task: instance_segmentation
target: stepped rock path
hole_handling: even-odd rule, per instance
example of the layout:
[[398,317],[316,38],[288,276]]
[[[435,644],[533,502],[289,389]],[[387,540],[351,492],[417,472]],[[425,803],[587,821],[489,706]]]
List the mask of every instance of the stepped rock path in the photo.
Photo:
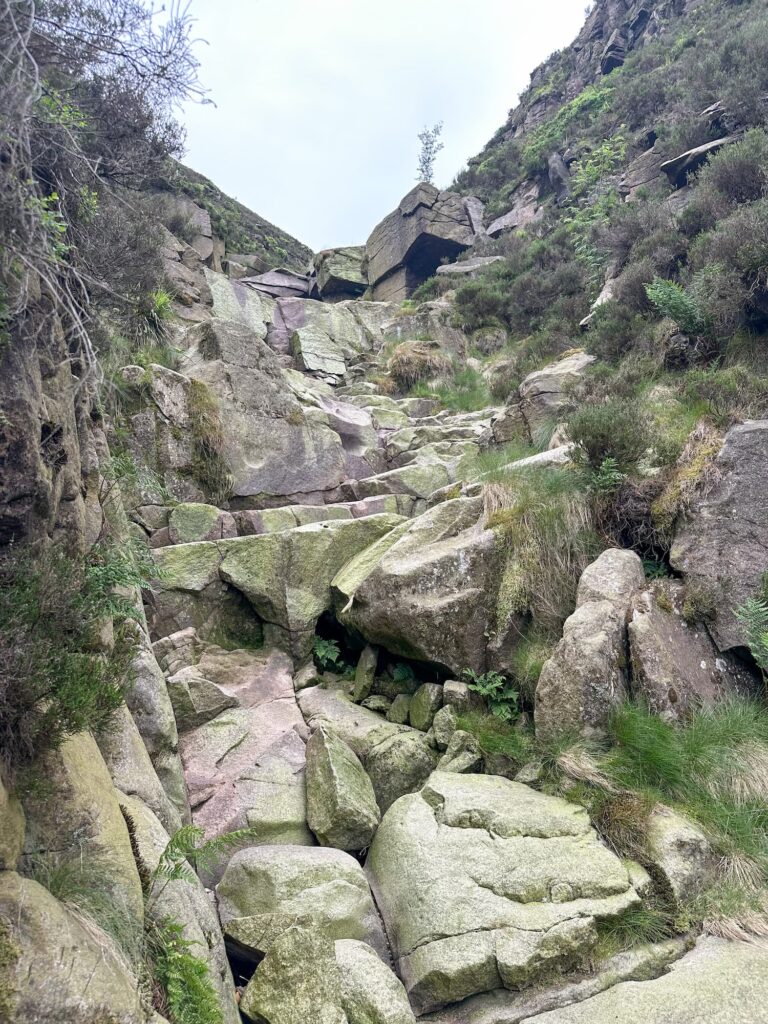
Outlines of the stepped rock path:
[[[592,359],[573,354],[530,376],[505,407],[450,413],[433,397],[395,397],[381,386],[394,350],[404,343],[463,360],[471,343],[451,322],[451,296],[413,308],[343,296],[345,267],[356,295],[357,251],[321,254],[335,301],[321,302],[278,274],[237,281],[198,265],[196,314],[176,328],[180,367],[126,368],[122,376],[144,396],[129,416],[129,445],[176,498],[170,503],[148,487],[133,516],[152,547],[159,581],[145,608],[156,662],[164,675],[192,821],[212,837],[247,828],[247,837],[201,877],[214,894],[222,932],[242,993],[240,1010],[251,1020],[280,1024],[311,1020],[351,1024],[404,1024],[418,1017],[446,1024],[593,1022],[766,1020],[768,961],[762,949],[715,940],[671,939],[599,958],[599,941],[606,926],[639,908],[654,884],[639,865],[621,860],[600,841],[584,808],[502,775],[456,719],[479,701],[458,678],[463,669],[509,671],[518,628],[499,619],[504,546],[486,522],[479,454],[556,417],[566,388]],[[583,577],[577,613],[606,638],[604,652],[592,648],[583,674],[614,672],[611,693],[626,685],[627,615],[645,582],[636,554],[607,551]],[[564,697],[569,661],[582,662],[588,643],[573,625],[563,669],[554,658],[549,671],[553,719],[567,705],[578,728],[583,711],[579,689]],[[201,402],[214,406],[221,433],[218,451],[202,466],[197,433]],[[568,463],[569,445],[554,442],[551,450],[528,460],[533,467]],[[352,668],[323,658],[318,639],[340,639]]]

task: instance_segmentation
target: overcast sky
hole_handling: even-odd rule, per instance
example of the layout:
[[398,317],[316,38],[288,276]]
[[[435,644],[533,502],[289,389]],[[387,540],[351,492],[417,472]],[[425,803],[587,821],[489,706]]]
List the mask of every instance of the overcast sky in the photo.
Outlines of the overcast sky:
[[314,249],[363,243],[373,228],[415,183],[419,130],[442,119],[445,147],[436,164],[436,184],[444,188],[503,122],[536,65],[575,37],[584,19],[585,0],[231,0],[191,0],[197,33],[208,44],[198,46],[202,78],[216,106],[187,105],[182,113],[187,132],[186,164],[213,179],[219,187]]

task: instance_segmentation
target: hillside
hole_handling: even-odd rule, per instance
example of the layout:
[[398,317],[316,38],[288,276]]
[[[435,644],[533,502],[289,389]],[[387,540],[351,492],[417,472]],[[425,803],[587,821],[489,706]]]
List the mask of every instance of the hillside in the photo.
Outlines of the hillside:
[[447,191],[422,180],[373,228],[365,244],[313,253],[185,167],[170,105],[198,90],[188,14],[176,9],[161,29],[142,4],[65,1],[0,7],[0,37],[8,41],[0,86],[0,556],[0,1020],[12,1024],[627,1024],[765,1021],[768,1001],[768,710],[768,17],[757,1],[597,0],[575,44],[546,61],[504,126]]

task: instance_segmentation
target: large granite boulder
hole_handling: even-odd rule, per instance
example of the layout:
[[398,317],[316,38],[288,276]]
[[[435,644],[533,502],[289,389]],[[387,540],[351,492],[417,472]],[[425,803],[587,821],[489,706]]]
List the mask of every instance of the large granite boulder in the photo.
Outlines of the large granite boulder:
[[694,1024],[744,1021],[757,1024],[768,1019],[765,1008],[768,997],[768,953],[762,945],[726,941],[714,938],[699,939],[694,950],[672,965],[669,971],[656,979],[623,982],[589,999],[525,1019],[522,1024],[643,1024],[668,1022],[676,1024]]
[[369,847],[380,820],[380,814],[371,782],[360,761],[349,746],[331,732],[321,727],[313,733],[307,745],[307,771],[306,775],[307,795],[307,821],[310,828],[322,845],[348,851],[359,851]]
[[577,733],[587,736],[601,735],[605,731],[611,712],[628,694],[626,643],[628,614],[634,595],[645,586],[645,578],[641,560],[634,552],[610,548],[584,570],[578,587],[576,609],[564,624],[563,635],[552,656],[544,665],[537,684],[535,699],[535,721],[537,736],[544,740],[566,733]]
[[0,872],[0,1018],[7,1024],[45,1024],[56,1021],[84,1024],[146,1024],[147,1016],[140,989],[122,953],[106,935],[60,903],[39,883],[10,871]]
[[397,208],[374,229],[366,244],[369,282],[376,300],[402,301],[423,281],[432,275],[445,258],[452,259],[471,245],[482,229],[482,204],[476,199],[467,199],[451,192],[441,192],[431,184],[421,182],[405,196]]
[[241,1012],[250,1020],[268,1024],[350,1024],[342,1006],[341,974],[336,962],[334,945],[331,939],[321,931],[310,926],[294,926],[287,929],[276,938],[267,954],[248,983],[240,1003]]
[[362,867],[348,854],[335,849],[316,847],[267,846],[240,851],[233,856],[216,890],[219,913],[225,937],[246,955],[256,958],[267,952],[278,938],[293,925],[309,923],[332,939],[353,939],[366,942],[386,957],[387,944]]
[[341,973],[341,1003],[349,1024],[415,1024],[415,1019],[402,983],[367,944],[353,940],[339,940],[334,943],[336,961]]
[[218,546],[224,556],[219,569],[220,577],[243,593],[265,624],[265,638],[301,658],[310,653],[317,618],[332,605],[331,581],[342,566],[403,522],[402,517],[382,513],[361,519],[325,521],[278,533],[243,538]]
[[316,254],[313,261],[316,279],[314,284],[321,299],[326,300],[351,299],[363,294],[367,287],[368,283],[365,267],[365,246],[351,246],[323,250]]
[[395,531],[348,563],[332,582],[338,618],[361,633],[369,641],[408,658],[437,663],[456,676],[467,668],[483,673],[498,655],[490,651],[487,633],[495,629],[501,550],[496,534],[482,525],[482,498],[458,498],[441,503]]
[[582,352],[576,352],[529,374],[520,385],[518,391],[519,406],[526,423],[530,435],[535,439],[541,430],[556,424],[564,407],[569,402],[568,388],[576,384],[583,376],[586,369],[595,362],[595,356]]
[[551,972],[577,965],[589,954],[596,940],[595,919],[616,916],[638,901],[622,861],[599,843],[583,808],[498,777],[435,772],[420,793],[403,796],[385,813],[365,865],[392,944],[398,970],[417,1015],[479,993],[501,988],[515,990],[529,987]]
[[628,626],[633,693],[643,698],[655,713],[668,720],[686,720],[694,708],[708,706],[739,693],[749,693],[756,682],[747,668],[732,655],[719,653],[703,623],[687,624],[683,615],[685,588],[679,581],[667,580],[658,582],[635,597]]
[[687,581],[708,593],[714,616],[706,625],[720,652],[745,647],[744,629],[734,612],[748,598],[758,596],[763,575],[768,571],[768,531],[763,527],[768,520],[768,490],[764,484],[768,474],[768,420],[745,422],[731,428],[715,463],[717,477],[703,495],[696,500],[677,528],[670,556],[671,565],[683,574]]

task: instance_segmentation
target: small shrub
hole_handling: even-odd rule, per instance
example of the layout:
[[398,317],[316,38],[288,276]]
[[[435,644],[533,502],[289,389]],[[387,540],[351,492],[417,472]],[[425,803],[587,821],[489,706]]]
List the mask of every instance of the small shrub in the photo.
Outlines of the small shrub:
[[663,316],[671,319],[683,333],[697,335],[707,331],[708,323],[703,311],[693,295],[689,294],[683,287],[674,282],[656,277],[652,283],[645,288],[649,299],[658,312]]
[[484,409],[491,403],[487,385],[482,375],[471,367],[467,367],[458,371],[450,378],[438,383],[418,385],[409,392],[412,396],[437,398],[444,408],[459,412],[466,412]]
[[387,371],[400,388],[407,391],[419,382],[448,375],[452,369],[451,359],[435,344],[420,342],[404,342],[397,346],[387,364]]
[[596,472],[610,459],[613,473],[624,473],[632,471],[654,441],[653,434],[647,414],[634,403],[613,399],[601,403],[581,406],[568,419],[568,433],[576,448],[575,457]]
[[697,189],[713,189],[735,207],[762,198],[768,187],[768,135],[763,129],[752,129],[739,142],[725,147],[711,157],[698,176]]
[[[70,557],[56,547],[34,558],[30,552],[12,552],[0,565],[0,658],[4,667],[0,679],[0,752],[9,771],[38,759],[45,751],[57,748],[69,734],[107,727],[113,712],[123,702],[123,687],[134,652],[133,632],[125,620],[136,613],[128,600],[120,596],[120,589],[147,585],[148,569],[134,560],[133,551],[105,544],[93,548],[85,557]],[[99,650],[98,636],[111,615],[116,619],[114,646],[108,654]]]
[[752,598],[746,601],[736,612],[738,618],[744,628],[747,644],[756,663],[763,675],[764,679],[768,678],[768,595],[764,598]]
[[520,690],[521,695],[527,705],[532,706],[535,694],[536,685],[545,663],[553,653],[555,641],[552,635],[540,629],[532,628],[516,644],[511,660],[511,669],[513,677]]
[[685,377],[683,394],[688,401],[694,403],[704,402],[716,426],[727,429],[736,421],[752,418],[760,418],[768,413],[768,376],[760,376],[739,365],[727,368],[715,367],[690,371]]
[[493,671],[489,671],[483,674],[479,674],[467,668],[462,674],[468,685],[469,689],[483,697],[487,702],[492,715],[506,722],[512,721],[518,715],[518,708],[519,692],[509,684],[503,675]]

